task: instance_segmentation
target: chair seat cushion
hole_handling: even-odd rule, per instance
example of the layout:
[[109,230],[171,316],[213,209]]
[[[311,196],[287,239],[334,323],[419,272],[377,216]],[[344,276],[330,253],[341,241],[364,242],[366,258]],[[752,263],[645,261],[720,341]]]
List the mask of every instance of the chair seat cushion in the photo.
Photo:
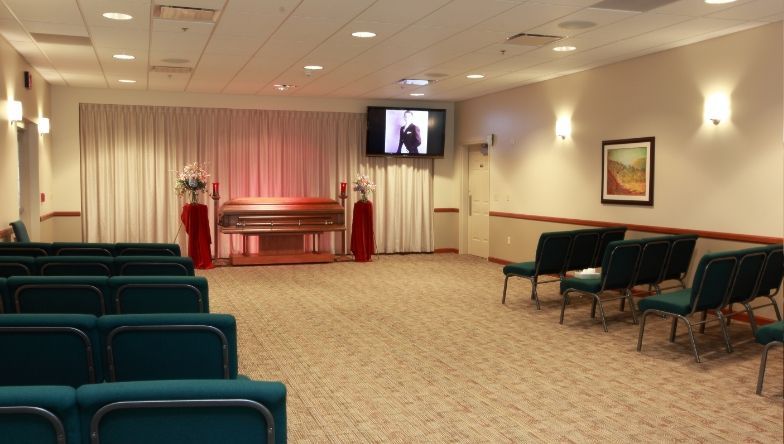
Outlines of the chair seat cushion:
[[533,276],[535,272],[536,268],[536,263],[532,261],[530,262],[525,262],[517,263],[506,265],[503,269],[503,273],[506,275],[512,274],[516,275],[529,276]]
[[784,342],[784,321],[780,321],[760,327],[757,331],[756,336],[757,342],[764,345],[775,341]]
[[598,293],[601,289],[602,282],[600,278],[585,279],[575,278],[566,278],[561,280],[560,287],[562,293],[569,289],[573,289],[590,293]]
[[641,300],[638,305],[641,312],[650,309],[660,310],[664,312],[682,315],[688,315],[691,311],[690,301],[691,297],[691,289],[684,289],[684,290],[647,297]]

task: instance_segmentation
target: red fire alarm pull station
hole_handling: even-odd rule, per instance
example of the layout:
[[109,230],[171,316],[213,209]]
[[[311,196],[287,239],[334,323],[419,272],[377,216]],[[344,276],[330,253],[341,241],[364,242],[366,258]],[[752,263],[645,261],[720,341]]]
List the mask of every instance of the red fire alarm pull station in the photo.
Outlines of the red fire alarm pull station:
[[46,199],[45,193],[41,192],[43,193],[40,193],[40,202],[43,203],[47,200]]
[[32,76],[30,72],[28,71],[24,71],[24,87],[27,89],[32,89]]

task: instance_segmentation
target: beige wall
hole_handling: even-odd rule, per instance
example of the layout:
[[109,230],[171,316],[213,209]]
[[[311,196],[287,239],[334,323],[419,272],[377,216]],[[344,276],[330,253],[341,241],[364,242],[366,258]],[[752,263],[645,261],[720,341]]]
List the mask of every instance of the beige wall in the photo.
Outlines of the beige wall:
[[[0,38],[0,191],[0,229],[7,228],[8,223],[19,218],[18,185],[18,152],[16,134],[16,127],[9,124],[7,114],[7,104],[9,100],[18,100],[23,103],[24,119],[37,123],[40,117],[50,117],[50,87],[26,61],[4,40]],[[52,190],[51,178],[50,145],[51,135],[39,137],[39,185],[40,191],[47,194],[47,202],[40,205],[40,214],[51,211],[51,202],[48,198]],[[33,87],[29,90],[24,88],[23,71],[30,71],[33,76]]]
[[[782,141],[782,22],[590,70],[585,72],[457,103],[455,146],[494,132],[498,141],[490,150],[490,185],[491,211],[779,237],[784,234],[784,171]],[[646,136],[656,136],[654,207],[600,204],[601,141]],[[531,257],[531,232],[517,228],[516,223],[492,219],[490,256],[513,260]],[[715,92],[726,92],[731,98],[731,118],[716,127],[703,118],[704,97]],[[571,116],[573,135],[562,142],[554,135],[555,120],[562,115]],[[506,246],[506,235],[524,243]],[[538,234],[541,227],[530,228]]]

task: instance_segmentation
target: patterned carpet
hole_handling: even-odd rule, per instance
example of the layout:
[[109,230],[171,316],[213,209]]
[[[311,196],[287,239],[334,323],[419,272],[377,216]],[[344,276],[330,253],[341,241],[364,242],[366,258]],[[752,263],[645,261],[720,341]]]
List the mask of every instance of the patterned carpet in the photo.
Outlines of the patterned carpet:
[[761,347],[753,341],[748,324],[736,322],[730,327],[735,353],[725,353],[717,323],[696,339],[704,363],[695,364],[683,327],[673,345],[666,340],[669,322],[650,316],[642,353],[635,352],[638,326],[632,324],[629,312],[618,312],[615,303],[607,308],[609,333],[604,333],[598,320],[589,318],[590,302],[578,300],[567,308],[564,325],[558,325],[560,303],[556,283],[540,286],[542,311],[536,311],[529,298],[530,285],[523,279],[512,279],[506,306],[500,303],[503,281],[501,266],[470,256],[440,254],[376,256],[371,263],[344,262],[316,265],[217,268],[198,273],[209,278],[211,311],[236,315],[238,323],[240,372],[256,380],[282,380],[288,387],[288,436],[291,443],[478,443],[573,442],[711,442],[781,443],[784,439],[784,368],[781,348],[770,353],[763,397],[754,394]]

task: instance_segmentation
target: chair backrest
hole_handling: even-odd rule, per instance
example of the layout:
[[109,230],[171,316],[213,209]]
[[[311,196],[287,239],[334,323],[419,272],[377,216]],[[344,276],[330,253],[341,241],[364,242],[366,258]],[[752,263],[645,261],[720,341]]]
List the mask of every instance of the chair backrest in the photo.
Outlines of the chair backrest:
[[577,230],[571,231],[572,237],[572,243],[570,250],[569,256],[565,270],[579,270],[592,267],[594,258],[600,239],[600,233],[595,229],[586,229],[584,230]]
[[6,283],[6,278],[0,276],[0,315],[9,311],[7,304],[9,299],[8,294]]
[[10,224],[14,233],[14,236],[17,242],[30,242],[31,240],[27,231],[25,224],[20,219],[16,221],[10,223]]
[[36,258],[36,262],[40,275],[45,276],[112,276],[114,267],[114,258],[101,256],[50,256]]
[[100,349],[95,324],[96,318],[90,315],[68,314],[5,314],[0,317],[0,350],[2,350],[2,365],[0,365],[0,385],[64,385],[75,387],[102,380]]
[[145,314],[141,315],[108,315],[98,319],[98,327],[103,343],[106,347],[107,381],[117,381],[172,379],[236,379],[237,373],[236,322],[233,316],[221,314]]
[[73,387],[61,386],[19,386],[17,387],[4,387],[0,392],[0,436],[3,442],[12,443],[29,443],[54,444],[77,443],[81,442],[80,426],[76,401],[76,391]]
[[34,257],[24,256],[4,256],[0,255],[0,277],[24,276],[37,274],[36,262]]
[[117,243],[115,246],[115,254],[118,256],[127,256],[131,255],[138,256],[181,256],[180,246],[178,244],[168,243]]
[[662,279],[667,262],[667,258],[671,247],[671,241],[669,237],[657,237],[653,238],[640,239],[642,249],[633,285],[646,285],[658,284]]
[[268,443],[285,444],[287,439],[286,420],[286,388],[281,382],[239,380],[177,380],[171,381],[142,381],[92,385],[81,387],[77,394],[82,429],[92,435],[94,444],[107,443],[184,444],[214,442],[230,442],[234,444]]
[[724,305],[730,303],[749,301],[757,296],[757,290],[767,257],[768,253],[768,247],[759,247],[740,250],[735,252],[738,262],[731,287]]
[[20,313],[59,313],[90,314],[96,316],[101,316],[110,312],[109,299],[108,278],[95,276],[19,276],[9,278],[7,282],[8,292],[12,300],[13,312]]
[[55,242],[51,244],[51,255],[58,256],[106,256],[110,257],[114,256],[114,244],[108,243],[91,243],[69,242]]
[[781,287],[784,276],[784,249],[781,244],[768,246],[767,260],[764,265],[762,274],[757,291],[757,295],[775,295]]
[[50,252],[51,244],[38,242],[0,242],[0,256],[27,256],[31,257],[48,256]]
[[114,258],[117,275],[124,276],[194,276],[195,272],[192,259],[188,257],[148,256],[118,256]]
[[706,253],[700,260],[696,269],[691,289],[690,301],[691,311],[693,313],[698,311],[721,308],[725,301],[731,286],[738,260],[734,252]]
[[629,288],[633,282],[642,248],[640,241],[636,240],[626,240],[622,241],[613,241],[607,245],[601,265],[602,268],[600,278],[602,282],[602,290],[623,289]]
[[605,252],[611,242],[623,240],[628,227],[622,226],[614,227],[601,228],[597,230],[599,234],[599,240],[592,262],[592,267],[598,267],[602,264]]
[[536,255],[536,275],[545,274],[560,274],[564,272],[572,240],[571,232],[547,232],[541,234],[537,248]]
[[694,235],[676,235],[671,237],[671,244],[669,256],[667,260],[667,264],[662,281],[673,279],[683,279],[688,271],[696,244],[698,236]]
[[175,313],[209,313],[209,299],[207,279],[203,277],[189,276],[117,276],[109,279],[110,293],[115,314]]

